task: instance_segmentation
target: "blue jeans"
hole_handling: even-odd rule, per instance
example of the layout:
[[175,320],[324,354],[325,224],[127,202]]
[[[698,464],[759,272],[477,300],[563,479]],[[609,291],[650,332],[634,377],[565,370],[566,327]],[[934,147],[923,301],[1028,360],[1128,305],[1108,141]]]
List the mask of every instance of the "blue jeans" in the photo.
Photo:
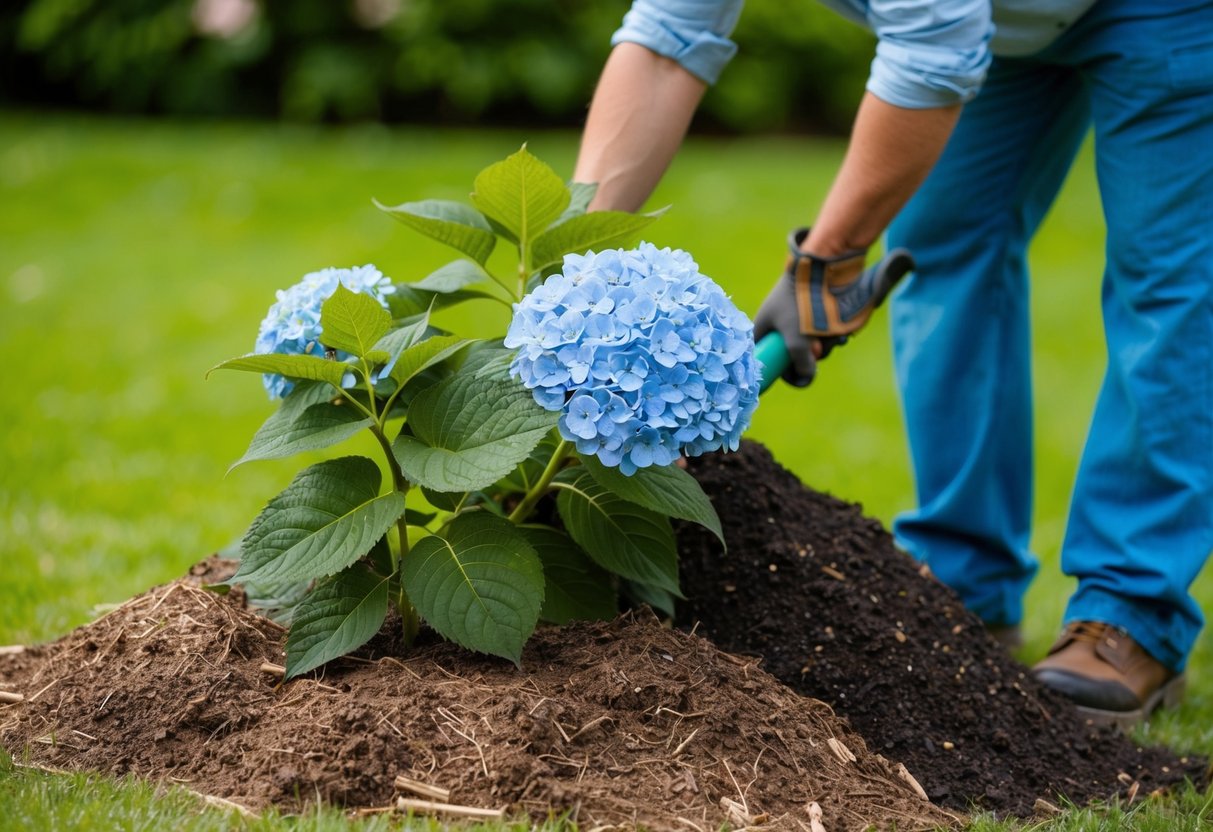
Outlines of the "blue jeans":
[[1182,668],[1204,620],[1188,589],[1213,549],[1213,3],[1162,4],[1152,0],[1103,0],[1047,50],[1027,59],[996,59],[983,90],[966,109],[937,167],[888,231],[889,246],[908,246],[919,263],[918,271],[896,294],[891,313],[896,361],[920,506],[895,521],[898,542],[961,594],[967,605],[992,625],[1015,625],[1022,617],[1022,597],[1038,566],[1028,549],[1032,495],[1032,416],[1026,247],[1049,208],[1089,126],[1094,125],[1097,173],[1108,239],[1101,300],[1109,361],[1076,480],[1062,552],[1062,569],[1079,581],[1064,618],[1121,625],[1152,655],[1174,670]]

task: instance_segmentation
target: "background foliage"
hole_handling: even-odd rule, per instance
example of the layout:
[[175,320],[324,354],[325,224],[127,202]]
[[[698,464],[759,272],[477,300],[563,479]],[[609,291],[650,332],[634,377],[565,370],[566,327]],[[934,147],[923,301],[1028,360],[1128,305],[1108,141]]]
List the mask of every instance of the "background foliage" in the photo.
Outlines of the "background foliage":
[[[609,39],[630,4],[627,0],[588,3],[575,0],[15,0],[0,7],[0,103],[85,108],[118,112],[207,116],[281,116],[301,122],[379,119],[391,122],[473,124],[576,124],[580,121],[609,47]],[[719,129],[747,132],[792,127],[840,131],[848,126],[872,56],[872,37],[814,1],[749,0],[735,36],[741,52],[704,103],[700,123]]]

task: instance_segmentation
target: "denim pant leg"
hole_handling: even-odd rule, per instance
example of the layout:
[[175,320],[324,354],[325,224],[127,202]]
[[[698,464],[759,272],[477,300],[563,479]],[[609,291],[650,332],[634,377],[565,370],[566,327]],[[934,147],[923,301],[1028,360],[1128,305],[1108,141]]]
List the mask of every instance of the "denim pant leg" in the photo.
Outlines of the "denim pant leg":
[[1102,0],[1058,46],[1060,56],[1078,65],[1089,84],[1096,139],[1097,171],[1108,229],[1107,261],[1102,300],[1109,362],[1079,470],[1063,551],[1062,568],[1080,581],[1065,620],[1099,620],[1123,626],[1148,652],[1174,669],[1181,669],[1202,625],[1201,611],[1187,591],[1213,549],[1213,3],[1194,4],[1186,10],[1145,0]]
[[1037,567],[1028,549],[1032,503],[1032,413],[1026,246],[1057,193],[1089,124],[1085,92],[1077,72],[1028,60],[996,59],[981,93],[965,109],[944,154],[920,190],[889,228],[888,245],[909,247],[918,262],[918,270],[895,295],[891,315],[897,374],[902,397],[919,505],[895,521],[898,544],[923,561],[989,624],[1012,625],[1022,618],[1022,596]]

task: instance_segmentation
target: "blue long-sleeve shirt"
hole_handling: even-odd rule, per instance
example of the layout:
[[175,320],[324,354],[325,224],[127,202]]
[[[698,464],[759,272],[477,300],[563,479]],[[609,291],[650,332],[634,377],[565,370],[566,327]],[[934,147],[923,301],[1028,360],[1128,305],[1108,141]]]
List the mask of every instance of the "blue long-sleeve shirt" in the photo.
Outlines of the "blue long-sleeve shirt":
[[[1093,5],[1093,0],[820,0],[849,19],[871,29],[879,39],[866,89],[882,100],[901,107],[925,108],[966,102],[977,94],[993,55],[1027,55],[1043,49]],[[730,38],[745,0],[635,0],[611,43],[634,42],[679,62],[688,71],[711,85],[737,50]]]

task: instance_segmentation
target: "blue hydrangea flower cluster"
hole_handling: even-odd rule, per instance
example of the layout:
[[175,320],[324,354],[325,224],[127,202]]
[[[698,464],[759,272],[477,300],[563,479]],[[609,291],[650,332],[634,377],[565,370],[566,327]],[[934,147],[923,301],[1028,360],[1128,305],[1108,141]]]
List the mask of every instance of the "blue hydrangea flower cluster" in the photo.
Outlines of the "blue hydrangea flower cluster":
[[[257,354],[314,354],[320,350],[319,339],[322,331],[320,320],[322,304],[334,293],[339,283],[351,291],[369,294],[387,309],[387,296],[396,292],[396,286],[375,267],[370,264],[347,269],[329,268],[308,274],[289,289],[276,291],[277,301],[269,310],[260,327],[254,350]],[[293,389],[294,383],[280,374],[263,374],[263,383],[271,399],[284,398]],[[343,361],[352,357],[348,354],[338,351],[336,358]]]
[[609,250],[565,257],[562,273],[552,276],[516,304],[504,346],[518,350],[510,368],[545,410],[560,411],[559,432],[583,454],[593,453],[604,463],[630,475],[641,467],[669,465],[681,455],[693,456],[723,448],[735,451],[757,405],[760,386],[760,366],[754,356],[753,325],[716,283],[702,274],[688,253],[643,243],[636,250]]

